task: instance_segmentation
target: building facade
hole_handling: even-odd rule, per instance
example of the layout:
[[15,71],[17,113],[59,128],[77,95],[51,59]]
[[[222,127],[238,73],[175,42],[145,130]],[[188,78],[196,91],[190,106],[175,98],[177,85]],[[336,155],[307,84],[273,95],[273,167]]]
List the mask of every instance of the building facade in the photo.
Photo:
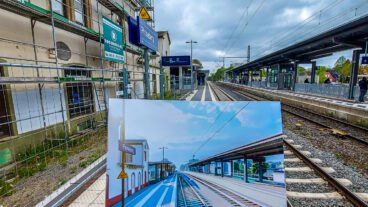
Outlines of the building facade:
[[[0,27],[5,29],[0,30],[0,155],[7,158],[0,160],[0,167],[14,161],[16,155],[28,146],[36,145],[44,140],[54,140],[67,141],[72,137],[106,125],[106,112],[109,99],[121,94],[123,87],[129,87],[130,98],[143,98],[144,92],[144,72],[143,49],[129,43],[127,16],[135,17],[142,6],[146,6],[151,14],[155,11],[150,1],[125,0],[5,0],[0,3]],[[114,62],[104,58],[103,17],[121,26],[123,30],[124,56],[124,62]],[[168,32],[163,32],[159,39],[159,49],[158,53],[150,55],[150,77],[151,97],[157,97],[160,93],[160,71],[159,62],[161,54],[170,54],[170,40]],[[129,85],[123,85],[123,69],[127,69]]]

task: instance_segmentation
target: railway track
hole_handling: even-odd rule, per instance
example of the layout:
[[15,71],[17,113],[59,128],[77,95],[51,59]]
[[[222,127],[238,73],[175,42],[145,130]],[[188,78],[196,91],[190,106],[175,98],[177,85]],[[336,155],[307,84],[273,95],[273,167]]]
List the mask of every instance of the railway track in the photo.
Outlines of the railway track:
[[192,175],[189,175],[191,178],[198,182],[207,187],[213,191],[233,206],[237,207],[240,206],[255,207],[259,207],[262,206],[252,201],[247,198],[236,193],[218,185],[207,181]]
[[178,174],[178,197],[177,206],[180,207],[211,207],[210,203],[195,189],[187,178],[182,174]]
[[211,87],[214,92],[215,93],[213,93],[217,101],[236,101],[233,97],[228,94],[223,90],[215,84],[208,82],[209,86],[210,87]]
[[[290,182],[300,185],[312,185],[311,187],[304,189],[309,192],[302,193],[288,192],[288,206],[293,206],[291,200],[303,199],[307,200],[316,195],[323,196],[330,196],[329,203],[324,203],[320,206],[329,206],[334,205],[332,200],[340,200],[345,198],[347,202],[342,205],[362,206],[367,207],[368,205],[363,199],[350,189],[346,187],[350,181],[345,179],[338,179],[331,175],[333,172],[333,168],[321,167],[321,161],[317,158],[311,158],[309,151],[302,151],[302,146],[292,144],[295,142],[291,139],[284,139],[284,146],[286,159],[285,162],[291,162],[294,166],[289,168],[285,168],[285,171],[292,171],[291,175],[296,173],[295,177],[290,178],[286,172],[286,182],[288,186]],[[305,118],[304,116],[291,111],[287,111],[283,107],[283,110],[294,115],[324,127],[330,127],[324,123],[320,123],[317,121],[310,118]],[[235,93],[242,95],[248,99],[260,101],[265,99],[246,93],[242,91],[236,90]],[[362,144],[366,145],[365,140],[357,140],[352,134],[342,134],[347,138],[352,139]],[[327,199],[319,197],[315,197],[316,202],[322,202],[322,199]],[[214,90],[214,94],[219,92],[226,93],[224,90]],[[298,171],[307,171],[308,176],[306,176],[305,172],[298,175]],[[321,188],[330,191],[328,192],[318,192]],[[320,187],[327,181],[328,187]],[[360,131],[365,129],[359,127]],[[306,206],[313,206],[313,204],[310,205],[306,204]],[[313,190],[318,191],[314,194]],[[310,175],[314,173],[316,175]],[[304,177],[310,177],[307,179]]]

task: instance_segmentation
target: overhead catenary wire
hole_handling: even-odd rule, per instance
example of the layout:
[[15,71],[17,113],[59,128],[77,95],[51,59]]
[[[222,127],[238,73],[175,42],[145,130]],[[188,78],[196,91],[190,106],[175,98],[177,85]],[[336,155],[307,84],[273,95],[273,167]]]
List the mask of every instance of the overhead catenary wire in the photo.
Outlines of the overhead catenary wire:
[[[237,24],[234,28],[229,37],[226,43],[224,49],[225,47],[225,51],[226,51],[232,38],[233,38],[233,36],[240,25],[240,24],[242,21],[246,13],[247,14],[249,10],[249,8],[251,5],[253,1],[254,0],[250,0],[252,1],[247,5],[245,3],[244,7],[245,7],[243,12]],[[226,53],[225,54],[226,56]]]
[[195,155],[200,149],[201,149],[213,138],[223,129],[240,113],[241,112],[251,103],[249,102],[248,102],[242,107],[228,120],[220,127],[210,136],[205,140],[205,142],[200,145],[197,149],[198,150],[195,150],[193,154]]
[[[281,47],[285,47],[291,44],[295,44],[295,40],[296,41],[300,40],[301,41],[306,37],[310,36],[311,32],[318,36],[319,32],[327,31],[327,30],[337,26],[336,24],[331,24],[332,22],[340,19],[344,19],[344,21],[339,23],[338,25],[349,22],[350,21],[355,18],[359,18],[355,15],[351,18],[345,18],[345,16],[351,14],[350,12],[353,10],[355,11],[356,8],[364,9],[368,2],[364,2],[360,4],[350,7],[347,11],[345,10],[325,20],[315,27],[311,28],[306,31],[306,30],[301,31],[292,33],[288,40],[288,44],[284,46],[284,41],[275,42],[278,44],[272,44],[270,48],[259,53],[255,55],[255,58],[259,58],[270,53],[271,52],[276,50]],[[368,14],[367,12],[364,12],[360,17],[365,15]],[[327,29],[323,26],[325,26],[328,25]],[[300,32],[304,32],[301,35]]]
[[[265,0],[262,0],[262,1],[256,9],[252,15],[249,19],[247,19],[245,26],[243,28],[242,32],[240,32],[238,36],[241,34],[244,34],[245,31],[251,21],[256,15],[260,10],[264,4]],[[230,52],[232,48],[235,43],[234,41],[229,48],[225,51],[225,55],[229,52]]]

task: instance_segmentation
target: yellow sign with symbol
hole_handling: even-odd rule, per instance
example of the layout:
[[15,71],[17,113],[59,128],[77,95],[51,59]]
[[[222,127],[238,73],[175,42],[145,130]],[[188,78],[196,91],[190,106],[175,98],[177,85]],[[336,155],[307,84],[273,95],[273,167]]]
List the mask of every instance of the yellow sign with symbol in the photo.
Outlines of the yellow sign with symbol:
[[139,14],[139,17],[143,19],[143,20],[150,21],[152,20],[150,15],[145,7],[141,7]]
[[128,178],[128,176],[126,172],[125,171],[121,171],[118,177],[116,178],[119,179],[123,179]]

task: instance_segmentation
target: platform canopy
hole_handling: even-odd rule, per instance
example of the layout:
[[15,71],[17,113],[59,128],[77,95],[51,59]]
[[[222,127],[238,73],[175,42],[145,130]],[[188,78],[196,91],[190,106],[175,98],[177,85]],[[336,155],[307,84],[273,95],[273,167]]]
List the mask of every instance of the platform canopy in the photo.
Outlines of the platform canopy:
[[284,135],[278,134],[261,140],[229,150],[209,157],[189,164],[189,166],[197,166],[207,164],[213,161],[228,161],[233,160],[242,159],[246,156],[248,158],[254,158],[262,156],[265,156],[283,153],[283,139]]
[[368,40],[368,16],[364,16],[364,17],[354,20],[327,31],[282,49],[269,54],[228,71],[226,72],[239,72],[247,70],[258,70],[263,67],[270,66],[276,64],[280,64],[293,62],[304,63],[311,63],[312,60],[324,57],[329,56],[336,52],[352,49],[361,49],[365,48],[366,41]]

